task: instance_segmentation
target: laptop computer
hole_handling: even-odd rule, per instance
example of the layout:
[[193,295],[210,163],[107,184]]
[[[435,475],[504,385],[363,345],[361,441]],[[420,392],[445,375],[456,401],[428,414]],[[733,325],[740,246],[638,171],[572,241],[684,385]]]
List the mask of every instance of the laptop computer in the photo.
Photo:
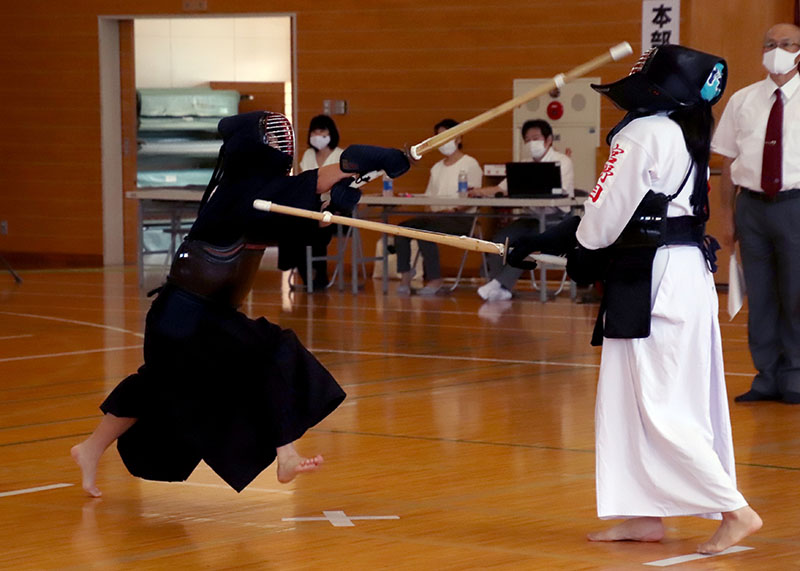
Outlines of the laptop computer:
[[506,164],[506,174],[509,198],[551,197],[562,195],[560,162],[511,162]]

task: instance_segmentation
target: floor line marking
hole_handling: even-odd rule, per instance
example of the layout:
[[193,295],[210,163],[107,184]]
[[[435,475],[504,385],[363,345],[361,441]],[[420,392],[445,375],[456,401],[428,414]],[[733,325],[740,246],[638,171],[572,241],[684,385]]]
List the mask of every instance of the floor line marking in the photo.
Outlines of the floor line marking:
[[73,484],[67,483],[60,483],[49,485],[29,488],[23,489],[4,492],[0,492],[0,497],[7,497],[38,492],[67,487],[73,486]]
[[[379,352],[338,350],[330,349],[313,349],[311,351],[344,354],[365,355],[391,357],[424,358],[452,360],[469,360],[473,361],[518,364],[529,364],[592,368],[599,368],[599,364],[571,363],[547,361],[516,360],[468,357],[414,354]],[[76,324],[105,329],[134,335],[138,337],[144,337],[144,334],[121,328],[89,322],[32,314],[0,311],[0,315],[10,315],[42,319]],[[63,353],[25,357],[19,357],[0,359],[0,362],[4,362],[44,357],[57,356],[115,350],[118,348],[107,349],[81,352]],[[731,376],[751,376],[751,373],[724,373]]]
[[[451,355],[401,353],[370,351],[361,351],[319,348],[308,348],[313,353],[324,353],[358,355],[384,357],[418,358],[423,359],[456,360],[482,362],[505,364],[542,365],[548,365],[570,367],[595,368],[599,368],[600,364],[531,360],[524,360],[489,358]],[[731,376],[752,377],[755,373],[743,373],[725,372],[725,376]]]
[[644,563],[645,566],[663,567],[675,565],[686,562],[735,553],[754,549],[753,547],[739,546],[734,546],[715,554],[701,554],[697,553],[688,555],[680,556]]
[[98,349],[93,349],[77,351],[54,353],[22,356],[16,357],[0,358],[0,362],[8,362],[46,358],[67,356],[88,354],[109,352],[133,349],[140,349],[144,346],[140,344],[141,345],[133,345],[117,347],[113,347]]
[[75,324],[104,329],[134,335],[138,337],[144,337],[145,334],[126,329],[103,324],[55,317],[33,314],[0,311],[0,315],[6,315],[39,319]]
[[33,337],[33,334],[21,334],[19,335],[0,336],[0,340],[9,340],[16,339]]
[[490,358],[450,355],[437,355],[405,353],[376,352],[372,351],[360,351],[314,348],[308,349],[313,353],[326,353],[389,357],[416,358],[426,359],[453,360],[510,364],[552,365],[557,366],[595,368],[599,368],[600,364],[531,360],[522,360]]
[[[100,298],[109,297],[101,293],[95,294],[65,294],[49,292],[33,292],[29,291],[25,294],[34,297],[38,296],[84,298]],[[283,293],[279,287],[262,287],[252,290],[256,295],[268,297]],[[386,311],[398,313],[414,313],[415,309],[379,306],[372,306],[365,309],[376,311]],[[720,327],[747,328],[746,320],[735,323],[720,318]],[[587,319],[583,316],[558,314],[554,315],[540,316],[547,319],[568,319],[572,320]],[[94,282],[68,282],[64,285],[75,286],[93,287],[102,288],[102,284]],[[271,301],[252,301],[248,304],[255,306],[263,306],[280,307],[282,303]],[[125,294],[109,296],[113,298],[140,300],[146,299],[143,294],[130,295]],[[439,313],[458,315],[474,315],[474,311],[454,310],[439,310]],[[315,308],[313,302],[303,302],[296,300],[295,307],[300,308]],[[331,309],[349,308],[352,306],[335,304],[325,306]],[[537,296],[519,300],[523,302],[532,302],[540,304]],[[74,270],[74,273],[87,272],[95,272],[96,270],[86,269],[88,270]],[[740,313],[745,316],[749,313],[744,308]],[[46,272],[39,272],[34,269],[34,273],[56,272],[50,269]],[[125,289],[133,289],[131,285],[126,285]],[[599,302],[586,305],[593,305],[598,306]],[[725,317],[721,311],[719,317]],[[594,321],[594,317],[590,317],[590,321]],[[43,285],[38,282],[34,285]],[[31,273],[31,269],[26,272]]]

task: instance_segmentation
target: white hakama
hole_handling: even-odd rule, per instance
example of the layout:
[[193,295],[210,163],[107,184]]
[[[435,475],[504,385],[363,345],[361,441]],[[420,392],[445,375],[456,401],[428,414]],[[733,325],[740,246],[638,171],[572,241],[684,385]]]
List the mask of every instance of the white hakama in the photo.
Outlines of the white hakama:
[[598,513],[599,518],[636,517],[700,516],[720,519],[720,513],[736,510],[748,504],[737,490],[732,439],[725,383],[715,284],[700,250],[693,246],[670,246],[657,250],[653,272],[653,305],[650,337],[640,339],[604,339],[596,405],[596,466]]

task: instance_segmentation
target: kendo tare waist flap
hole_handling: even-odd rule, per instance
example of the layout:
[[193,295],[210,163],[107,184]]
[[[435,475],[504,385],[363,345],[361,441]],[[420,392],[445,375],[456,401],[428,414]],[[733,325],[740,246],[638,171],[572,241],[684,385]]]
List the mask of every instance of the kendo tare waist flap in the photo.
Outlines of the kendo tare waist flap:
[[[632,338],[644,338],[650,336],[652,265],[657,247],[624,248],[616,250],[610,258],[605,282],[602,306],[592,344],[601,344],[602,337],[627,339]],[[602,330],[600,339],[596,339],[597,335]]]

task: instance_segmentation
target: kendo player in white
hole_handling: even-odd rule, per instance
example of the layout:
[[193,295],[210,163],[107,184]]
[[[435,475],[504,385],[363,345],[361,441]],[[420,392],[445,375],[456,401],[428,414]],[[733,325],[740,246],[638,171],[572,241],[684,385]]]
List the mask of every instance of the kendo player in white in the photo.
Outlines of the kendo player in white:
[[662,517],[697,516],[723,520],[712,538],[698,547],[699,553],[719,553],[758,530],[763,522],[737,489],[718,317],[718,302],[714,281],[716,241],[704,234],[708,215],[708,160],[713,119],[710,107],[720,99],[726,83],[727,64],[720,57],[669,44],[645,53],[627,77],[610,84],[592,86],[629,113],[609,134],[610,156],[586,204],[583,220],[571,219],[543,235],[526,237],[513,243],[508,263],[519,264],[529,252],[568,253],[568,273],[577,283],[603,282],[604,294],[592,344],[603,344],[596,403],[596,476],[598,515],[601,519],[626,518],[615,527],[587,536],[591,541],[659,541],[666,535]]
[[218,125],[223,143],[215,171],[201,202],[197,218],[175,257],[166,282],[147,314],[144,342],[144,365],[117,385],[100,407],[104,415],[94,432],[70,452],[82,471],[83,489],[92,496],[101,495],[95,481],[99,458],[115,440],[122,460],[132,475],[151,480],[184,481],[202,459],[233,489],[240,491],[277,457],[278,481],[288,482],[298,474],[316,469],[323,460],[321,455],[303,458],[292,443],[336,408],[346,396],[333,377],[301,343],[294,333],[262,318],[251,319],[237,309],[251,289],[266,243],[284,240],[299,242],[312,238],[319,223],[253,209],[254,198],[320,211],[320,194],[330,191],[330,210],[348,214],[360,198],[360,191],[350,187],[351,174],[382,170],[394,178],[408,170],[410,163],[402,151],[362,145],[349,146],[337,163],[287,177],[293,163],[295,140],[289,119],[278,113],[252,112],[222,119]]

